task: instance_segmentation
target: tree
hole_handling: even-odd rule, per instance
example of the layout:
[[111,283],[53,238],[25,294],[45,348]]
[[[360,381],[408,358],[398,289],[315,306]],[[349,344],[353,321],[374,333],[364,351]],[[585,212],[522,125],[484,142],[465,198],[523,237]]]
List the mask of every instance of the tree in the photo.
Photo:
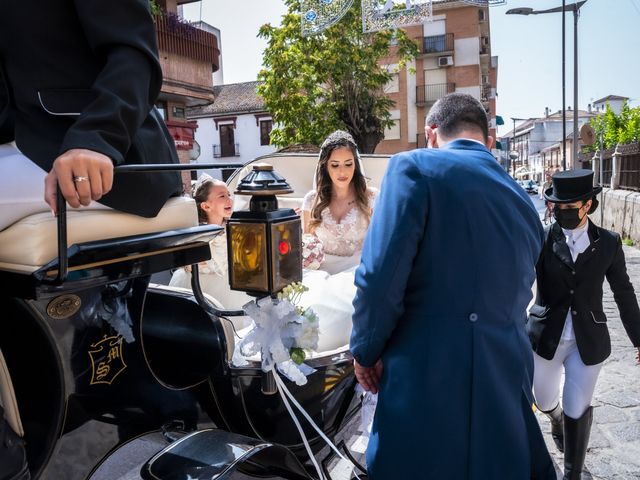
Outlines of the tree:
[[[390,48],[397,49],[399,56],[398,69],[402,68],[418,54],[418,47],[402,30],[362,33],[361,2],[357,0],[339,22],[318,35],[307,37],[301,35],[300,1],[296,0],[285,0],[289,12],[284,15],[280,28],[268,24],[261,26],[258,36],[267,40],[268,44],[263,54],[264,69],[259,72],[258,79],[263,82],[258,89],[275,121],[275,126],[271,133],[271,142],[277,146],[285,146],[295,143],[310,143],[319,145],[327,135],[336,129],[345,129],[352,134],[361,152],[372,153],[383,138],[385,129],[393,125],[389,109],[395,105],[384,93],[383,88],[392,78],[392,73],[381,63],[389,54]],[[394,37],[397,44],[393,46]]]
[[[595,131],[598,138],[602,136],[604,148],[609,149],[613,148],[618,144],[627,144],[640,141],[640,107],[631,108],[626,101],[621,108],[620,114],[615,113],[607,102],[605,113],[591,119],[591,124]],[[586,151],[595,151],[598,147],[598,142]]]

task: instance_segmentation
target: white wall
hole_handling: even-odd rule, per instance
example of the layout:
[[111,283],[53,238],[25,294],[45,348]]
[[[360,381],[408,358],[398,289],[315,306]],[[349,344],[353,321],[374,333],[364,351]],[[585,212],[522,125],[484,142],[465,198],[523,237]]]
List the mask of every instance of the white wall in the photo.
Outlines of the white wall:
[[[195,133],[195,139],[200,144],[201,150],[201,154],[197,161],[200,163],[246,163],[254,159],[259,156],[274,152],[276,149],[273,145],[260,146],[260,130],[257,124],[255,114],[251,114],[237,115],[236,122],[236,127],[234,133],[235,143],[239,144],[239,148],[240,156],[214,158],[213,153],[213,144],[220,145],[220,137],[213,118],[197,118],[198,128]],[[233,122],[225,121],[220,124],[228,124]]]
[[479,100],[481,99],[481,95],[480,86],[472,86],[470,87],[458,87],[456,88],[456,92],[468,94]]
[[454,39],[455,62],[455,66],[476,65],[480,64],[480,57],[479,53],[480,49],[480,37],[470,37],[468,38]]

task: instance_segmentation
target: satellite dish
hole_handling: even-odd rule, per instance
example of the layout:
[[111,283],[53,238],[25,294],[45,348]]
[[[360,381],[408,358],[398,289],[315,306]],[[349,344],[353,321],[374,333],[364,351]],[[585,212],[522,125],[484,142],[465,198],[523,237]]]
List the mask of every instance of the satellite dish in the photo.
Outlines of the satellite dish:
[[201,153],[201,149],[200,146],[197,141],[196,142],[194,138],[193,143],[193,147],[188,151],[189,159],[190,161],[194,161],[198,159]]
[[592,146],[595,142],[595,132],[591,125],[585,123],[580,129],[580,139],[582,144],[586,146]]

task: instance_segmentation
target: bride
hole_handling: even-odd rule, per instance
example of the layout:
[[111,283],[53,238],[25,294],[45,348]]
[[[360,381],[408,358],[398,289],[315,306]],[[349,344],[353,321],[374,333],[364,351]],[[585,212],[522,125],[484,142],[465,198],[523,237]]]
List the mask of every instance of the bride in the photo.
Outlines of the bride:
[[303,232],[313,234],[321,242],[324,252],[324,260],[319,268],[331,274],[344,271],[359,264],[362,247],[372,213],[377,191],[367,185],[357,147],[350,133],[338,130],[329,135],[322,145],[314,178],[315,189],[306,194],[303,201]]
[[[320,337],[318,351],[326,351],[342,347],[348,343],[351,329],[352,302],[355,295],[354,272],[359,263],[363,243],[373,211],[377,190],[367,186],[366,180],[356,144],[350,134],[340,130],[330,134],[322,144],[314,179],[315,189],[306,194],[303,203],[303,233],[313,235],[322,247],[324,258],[317,270],[304,269],[303,284],[310,289],[302,296],[301,304],[314,310],[320,319]],[[310,262],[305,258],[305,266]]]

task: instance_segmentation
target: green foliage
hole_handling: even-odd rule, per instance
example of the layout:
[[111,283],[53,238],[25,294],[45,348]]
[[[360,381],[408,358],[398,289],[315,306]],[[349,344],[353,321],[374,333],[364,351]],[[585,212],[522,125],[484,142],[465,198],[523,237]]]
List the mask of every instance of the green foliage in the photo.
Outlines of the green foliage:
[[624,238],[623,240],[622,238],[622,243],[627,246],[633,246],[634,242],[633,239],[629,238]]
[[[620,114],[616,114],[607,103],[605,114],[591,119],[591,125],[594,129],[598,139],[602,135],[605,150],[606,149],[614,148],[617,144],[628,144],[640,141],[640,107],[631,108],[626,101],[621,110]],[[598,147],[598,142],[590,150],[595,151]]]
[[161,6],[155,1],[157,0],[150,0],[149,3],[150,7],[150,11],[153,17],[154,16],[161,16],[165,13]]
[[[280,28],[265,24],[260,28],[258,36],[267,40],[267,47],[263,54],[264,69],[259,72],[258,79],[264,82],[258,90],[275,121],[270,142],[279,147],[297,143],[321,144],[328,134],[338,128],[347,130],[352,134],[361,152],[370,154],[382,139],[385,128],[393,125],[389,109],[395,105],[383,92],[383,88],[392,79],[392,73],[380,64],[392,48],[397,49],[400,58],[398,69],[404,68],[418,53],[418,46],[402,31],[387,31],[364,34],[362,30],[361,1],[357,0],[341,20],[321,34],[304,38],[301,34],[300,2],[296,0],[285,0],[289,11],[283,16]],[[394,36],[397,46],[391,46]]]

